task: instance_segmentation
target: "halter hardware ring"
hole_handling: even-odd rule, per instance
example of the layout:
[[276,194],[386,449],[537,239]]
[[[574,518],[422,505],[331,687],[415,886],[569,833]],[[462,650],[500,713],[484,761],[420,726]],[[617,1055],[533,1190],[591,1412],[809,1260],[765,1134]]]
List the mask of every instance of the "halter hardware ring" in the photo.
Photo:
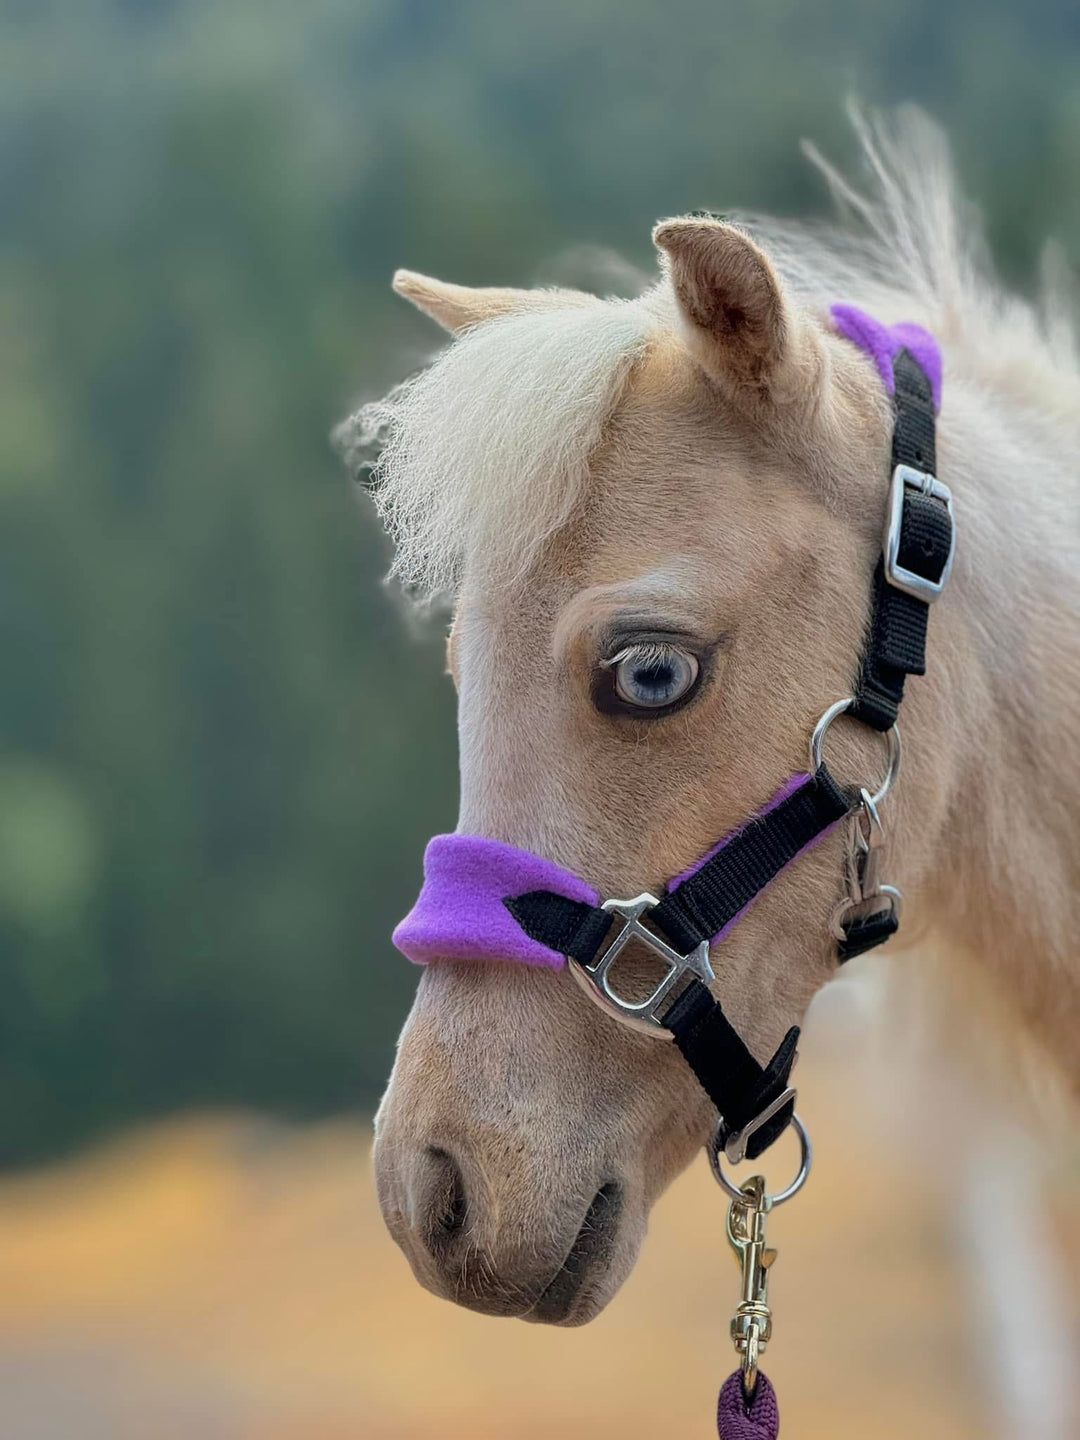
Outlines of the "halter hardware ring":
[[[806,1128],[797,1113],[792,1113],[791,1123],[797,1134],[800,1146],[800,1162],[798,1171],[793,1181],[777,1194],[764,1196],[764,1208],[770,1209],[789,1200],[803,1187],[811,1170],[813,1155],[812,1145]],[[722,1188],[732,1199],[745,1202],[746,1196],[743,1190],[736,1186],[724,1170],[722,1161],[721,1122],[711,1142],[706,1148],[713,1175]]]
[[[836,702],[827,709],[816,724],[810,742],[810,760],[812,773],[817,771],[822,764],[824,740],[830,726],[839,716],[852,709],[855,704],[854,697],[847,697]],[[902,752],[899,728],[895,722],[884,735],[887,745],[887,770],[880,787],[870,798],[874,806],[879,805],[889,793],[899,773]]]

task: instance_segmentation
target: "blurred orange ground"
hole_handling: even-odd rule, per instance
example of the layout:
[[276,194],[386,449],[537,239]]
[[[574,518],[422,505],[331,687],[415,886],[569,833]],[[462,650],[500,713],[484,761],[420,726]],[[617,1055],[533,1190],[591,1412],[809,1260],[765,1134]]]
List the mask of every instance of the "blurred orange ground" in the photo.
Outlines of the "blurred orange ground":
[[[659,1203],[638,1269],[604,1315],[583,1330],[559,1331],[467,1314],[422,1293],[380,1224],[371,1183],[369,1129],[342,1123],[297,1130],[236,1116],[186,1119],[152,1129],[63,1167],[0,1185],[0,1432],[5,1440],[495,1440],[564,1437],[604,1440],[715,1435],[711,1415],[717,1383],[734,1367],[726,1329],[736,1297],[737,1272],[723,1240],[724,1206],[703,1160]],[[990,1435],[984,1373],[971,1339],[972,1299],[932,1169],[892,1155],[859,1108],[858,1076],[819,1049],[803,1060],[800,1108],[812,1124],[817,1150],[814,1178],[799,1200],[773,1215],[769,1235],[781,1250],[771,1285],[777,1330],[765,1364],[781,1395],[784,1440],[981,1440]],[[1063,1182],[1053,1193],[1054,1245],[1074,1298],[1080,1289],[1080,1187]]]

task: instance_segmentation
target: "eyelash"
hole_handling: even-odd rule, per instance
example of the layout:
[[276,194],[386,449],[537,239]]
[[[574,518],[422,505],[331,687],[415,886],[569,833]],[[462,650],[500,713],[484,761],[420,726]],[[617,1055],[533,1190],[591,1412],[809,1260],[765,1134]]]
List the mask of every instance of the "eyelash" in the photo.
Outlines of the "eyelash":
[[[643,636],[624,641],[615,652],[599,662],[599,673],[593,689],[594,703],[601,712],[627,715],[639,718],[660,718],[687,704],[700,688],[703,672],[703,660],[687,646],[673,638],[654,636]],[[649,698],[649,683],[657,687],[655,700]],[[665,685],[672,699],[664,694]]]

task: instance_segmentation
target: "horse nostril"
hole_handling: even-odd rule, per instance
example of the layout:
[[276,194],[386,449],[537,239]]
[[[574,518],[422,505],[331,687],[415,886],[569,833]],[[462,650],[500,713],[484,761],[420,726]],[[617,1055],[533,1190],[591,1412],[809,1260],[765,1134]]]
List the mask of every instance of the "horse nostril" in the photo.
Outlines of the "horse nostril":
[[448,1152],[436,1147],[430,1147],[424,1151],[424,1173],[420,1213],[416,1216],[429,1248],[435,1255],[446,1249],[464,1229],[468,1214],[468,1205],[463,1178],[458,1164]]
[[547,1323],[560,1323],[571,1313],[592,1269],[610,1263],[623,1206],[623,1190],[619,1182],[609,1181],[600,1187],[589,1206],[576,1238],[561,1266],[532,1309],[524,1318]]

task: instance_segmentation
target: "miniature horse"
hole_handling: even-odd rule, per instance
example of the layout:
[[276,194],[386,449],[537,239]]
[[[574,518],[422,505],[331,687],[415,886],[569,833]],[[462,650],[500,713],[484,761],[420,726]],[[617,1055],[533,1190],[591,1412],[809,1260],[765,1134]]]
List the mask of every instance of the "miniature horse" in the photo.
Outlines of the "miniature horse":
[[[954,493],[960,535],[951,583],[933,613],[928,674],[907,685],[902,783],[888,803],[888,871],[905,893],[904,944],[928,940],[993,981],[1013,1014],[1079,1086],[1080,964],[1075,941],[1080,799],[1080,567],[1077,563],[1080,378],[1072,331],[1055,301],[1045,316],[1000,292],[975,266],[940,140],[918,120],[903,138],[867,143],[880,193],[867,201],[828,172],[862,235],[681,217],[656,226],[660,279],[636,300],[605,300],[571,290],[469,289],[401,270],[394,288],[457,337],[428,368],[347,425],[353,457],[380,441],[373,494],[397,546],[395,574],[415,592],[453,605],[448,664],[460,699],[461,831],[533,851],[614,896],[656,889],[761,806],[803,759],[809,728],[835,697],[848,694],[864,638],[887,489],[891,407],[874,364],[829,318],[831,301],[853,303],[883,322],[913,321],[934,333],[946,358],[937,468]],[[604,1306],[633,1267],[652,1203],[710,1135],[716,1114],[674,1047],[620,1026],[587,1002],[566,971],[454,955],[426,965],[377,1122],[377,1178],[382,1214],[424,1286],[475,1310],[565,1325],[583,1324]],[[837,970],[826,921],[840,894],[845,839],[838,829],[783,873],[712,956],[716,996],[761,1062]],[[831,772],[856,786],[881,772],[880,738],[842,719],[829,737]]]

